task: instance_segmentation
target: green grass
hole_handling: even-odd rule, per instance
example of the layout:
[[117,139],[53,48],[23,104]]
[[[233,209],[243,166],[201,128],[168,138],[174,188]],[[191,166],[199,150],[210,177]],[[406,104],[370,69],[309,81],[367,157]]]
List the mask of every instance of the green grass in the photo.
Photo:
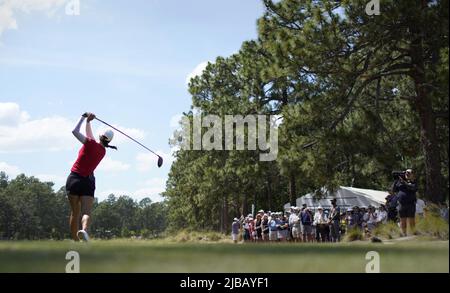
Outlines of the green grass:
[[448,241],[400,241],[377,244],[358,241],[349,243],[327,244],[250,244],[215,243],[178,243],[169,241],[125,240],[97,240],[90,243],[75,243],[68,241],[34,241],[0,242],[0,272],[64,272],[67,261],[65,259],[66,252],[74,250],[80,253],[80,272],[231,272],[364,272],[366,264],[365,256],[368,251],[377,251],[380,256],[381,272],[449,272],[449,248]]

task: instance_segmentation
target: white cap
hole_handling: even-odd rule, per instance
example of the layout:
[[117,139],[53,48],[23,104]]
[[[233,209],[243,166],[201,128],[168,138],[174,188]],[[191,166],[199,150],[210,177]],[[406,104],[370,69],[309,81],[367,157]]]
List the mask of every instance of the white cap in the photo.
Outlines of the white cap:
[[114,132],[112,130],[108,129],[106,130],[99,136],[103,137],[101,136],[105,137],[108,142],[111,142],[114,136]]
[[317,208],[318,210],[321,209],[323,210],[322,206],[320,206]]

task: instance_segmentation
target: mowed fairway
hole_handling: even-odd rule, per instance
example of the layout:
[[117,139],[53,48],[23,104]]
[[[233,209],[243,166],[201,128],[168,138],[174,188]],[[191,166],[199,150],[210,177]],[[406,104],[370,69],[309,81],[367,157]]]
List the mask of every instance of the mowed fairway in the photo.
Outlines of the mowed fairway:
[[73,250],[80,254],[80,269],[81,273],[98,272],[245,272],[365,272],[365,267],[368,262],[365,258],[367,252],[374,251],[379,252],[381,272],[449,272],[449,248],[448,241],[402,241],[390,243],[374,244],[365,242],[330,244],[260,244],[196,243],[175,243],[160,241],[128,240],[95,240],[90,243],[74,243],[67,241],[34,241],[0,242],[0,272],[65,272],[67,261],[65,257],[67,252]]

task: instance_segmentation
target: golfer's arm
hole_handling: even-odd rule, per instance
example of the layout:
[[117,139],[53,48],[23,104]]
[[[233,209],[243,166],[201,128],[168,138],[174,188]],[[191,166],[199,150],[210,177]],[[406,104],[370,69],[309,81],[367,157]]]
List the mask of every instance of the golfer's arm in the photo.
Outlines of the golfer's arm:
[[86,141],[86,138],[80,131],[81,126],[84,121],[85,117],[81,117],[79,121],[73,130],[72,133],[83,145]]
[[95,140],[91,126],[91,125],[90,121],[87,121],[86,126],[86,135],[87,137],[92,139]]

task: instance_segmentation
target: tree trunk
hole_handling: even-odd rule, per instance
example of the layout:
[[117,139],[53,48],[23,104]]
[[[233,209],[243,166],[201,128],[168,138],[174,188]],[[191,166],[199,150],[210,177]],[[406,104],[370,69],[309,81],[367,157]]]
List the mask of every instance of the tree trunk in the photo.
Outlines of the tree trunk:
[[244,197],[242,205],[242,215],[246,216],[247,214],[248,216],[248,197],[246,192],[244,195]]
[[[421,130],[420,134],[421,140],[421,144],[425,158],[425,171],[426,175],[425,198],[436,203],[442,202],[444,199],[441,170],[440,161],[440,154],[438,144],[439,143],[436,134],[436,126],[433,114],[431,102],[427,96],[423,89],[418,89],[418,96],[415,102],[415,106],[420,118],[420,122]],[[418,87],[417,83],[415,87]]]
[[415,85],[416,97],[414,101],[414,106],[420,118],[420,131],[421,145],[425,159],[426,186],[425,187],[425,198],[435,203],[444,201],[443,185],[440,161],[439,142],[436,133],[436,125],[431,98],[426,87],[427,82],[425,72],[424,52],[422,44],[422,33],[419,25],[415,23],[410,26],[413,38],[411,45],[411,60],[414,67],[412,74]]

